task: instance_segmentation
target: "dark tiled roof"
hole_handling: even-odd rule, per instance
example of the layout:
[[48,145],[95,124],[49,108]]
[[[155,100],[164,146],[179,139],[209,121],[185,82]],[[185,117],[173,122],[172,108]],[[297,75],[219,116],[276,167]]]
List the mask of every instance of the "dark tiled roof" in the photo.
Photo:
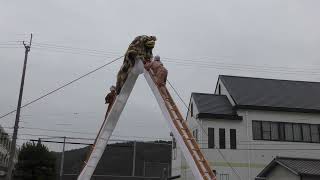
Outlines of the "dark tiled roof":
[[275,167],[279,165],[284,167],[285,168],[298,175],[305,176],[320,176],[320,159],[297,158],[289,157],[276,157],[266,168],[262,170],[262,172],[258,174],[257,179],[261,178],[265,178]]
[[231,119],[243,119],[237,115],[229,101],[227,97],[224,95],[207,94],[201,93],[192,93],[191,97],[192,96],[194,100],[196,106],[199,112],[196,116],[199,118],[208,118],[213,117],[211,118]]
[[275,160],[278,162],[288,167],[296,172],[301,175],[316,175],[320,176],[320,161],[319,159],[315,159],[297,158],[291,158],[279,157]]
[[229,76],[221,75],[219,77],[232,97],[235,102],[237,107],[242,108],[264,109],[277,110],[293,111],[304,112],[320,112],[320,82],[293,81],[285,80],[267,79],[259,78],[245,77]]

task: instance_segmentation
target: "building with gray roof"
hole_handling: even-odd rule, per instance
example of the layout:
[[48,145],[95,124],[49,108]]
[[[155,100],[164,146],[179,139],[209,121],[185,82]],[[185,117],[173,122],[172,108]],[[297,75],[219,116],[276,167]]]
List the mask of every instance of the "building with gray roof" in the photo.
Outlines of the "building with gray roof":
[[[279,156],[296,158],[317,159],[320,155],[320,82],[298,81],[274,79],[220,75],[211,93],[207,93],[195,92],[191,94],[186,120],[194,136],[212,167],[217,173],[218,180],[234,180],[232,179],[254,180],[261,171],[268,166],[268,162]],[[181,154],[178,147],[173,148],[172,175],[181,175],[181,179],[192,179],[192,174]],[[280,159],[284,163],[288,163],[289,160]],[[320,171],[318,166],[313,167]]]
[[256,180],[316,180],[320,179],[320,159],[299,158],[293,157],[276,157],[257,175]]

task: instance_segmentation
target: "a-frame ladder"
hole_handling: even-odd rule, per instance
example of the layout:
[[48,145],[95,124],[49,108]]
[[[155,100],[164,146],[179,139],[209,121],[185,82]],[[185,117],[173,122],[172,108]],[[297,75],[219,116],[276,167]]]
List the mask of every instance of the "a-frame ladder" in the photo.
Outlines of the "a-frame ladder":
[[77,179],[80,180],[90,180],[91,177],[107,145],[107,143],[117,123],[121,113],[124,108],[138,76],[143,73],[145,78],[155,97],[165,118],[169,125],[169,127],[175,138],[184,155],[184,156],[194,175],[196,180],[217,180],[207,161],[201,151],[198,144],[193,136],[175,103],[165,86],[159,87],[155,84],[154,78],[151,72],[145,70],[141,61],[136,61],[135,65],[130,72],[128,77],[115,101],[112,108],[102,126],[92,150],[89,158]]

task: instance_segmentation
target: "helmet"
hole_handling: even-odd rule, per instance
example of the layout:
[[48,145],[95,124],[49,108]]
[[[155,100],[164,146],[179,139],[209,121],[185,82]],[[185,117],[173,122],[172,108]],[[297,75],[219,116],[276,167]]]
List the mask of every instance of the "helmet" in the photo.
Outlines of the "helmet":
[[116,89],[116,87],[112,85],[110,88],[110,91],[112,91]]
[[155,61],[160,61],[160,56],[158,55],[157,54],[154,58]]

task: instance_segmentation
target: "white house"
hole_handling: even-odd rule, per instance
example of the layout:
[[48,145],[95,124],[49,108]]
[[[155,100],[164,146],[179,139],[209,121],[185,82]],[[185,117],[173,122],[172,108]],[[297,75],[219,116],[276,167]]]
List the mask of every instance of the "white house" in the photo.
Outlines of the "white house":
[[[313,158],[320,158],[320,137],[319,133],[320,117],[320,82],[311,82],[282,80],[231,76],[220,75],[213,94],[196,93],[192,93],[190,98],[189,109],[186,119],[190,127],[202,150],[213,169],[217,171],[217,180],[254,180],[257,175],[277,156]],[[194,179],[191,171],[178,148],[180,147],[173,146],[172,175],[181,175],[181,179]]]

